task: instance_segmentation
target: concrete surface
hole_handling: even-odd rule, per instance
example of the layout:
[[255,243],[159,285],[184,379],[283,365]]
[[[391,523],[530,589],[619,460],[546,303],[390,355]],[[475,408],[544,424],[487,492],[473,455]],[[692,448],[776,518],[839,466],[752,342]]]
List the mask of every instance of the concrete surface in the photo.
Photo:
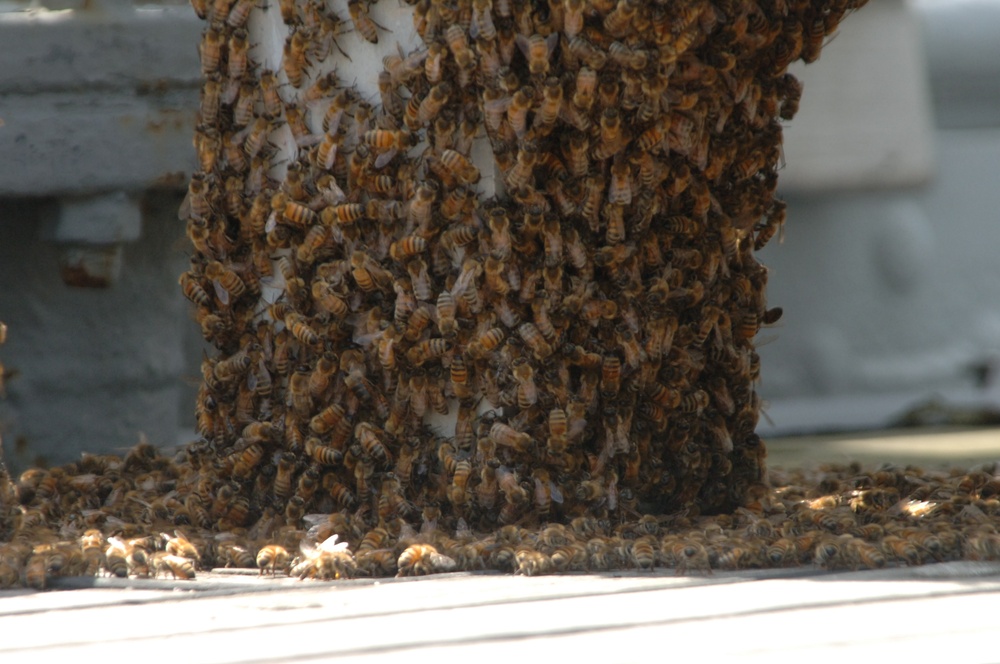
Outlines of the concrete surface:
[[350,661],[399,661],[403,658],[504,661],[529,655],[540,660],[569,656],[587,661],[641,662],[667,651],[677,656],[746,661],[844,661],[844,657],[890,657],[930,661],[957,658],[970,662],[990,661],[995,654],[995,624],[992,608],[1000,598],[1000,565],[993,563],[944,563],[925,567],[833,574],[810,569],[721,574],[705,577],[676,577],[670,571],[529,578],[489,574],[448,574],[424,579],[319,583],[206,574],[194,582],[132,581],[128,590],[99,588],[60,592],[1,591],[0,613],[5,628],[0,650],[5,663],[55,658],[116,660],[142,654],[143,661],[232,662],[269,662],[334,658]]

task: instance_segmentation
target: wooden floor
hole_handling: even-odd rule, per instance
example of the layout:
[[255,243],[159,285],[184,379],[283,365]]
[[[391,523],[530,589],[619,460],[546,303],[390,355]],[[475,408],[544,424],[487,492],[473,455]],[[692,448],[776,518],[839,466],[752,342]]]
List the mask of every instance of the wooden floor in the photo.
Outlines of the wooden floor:
[[[454,661],[510,661],[527,656],[537,662],[559,657],[619,663],[671,656],[714,660],[737,655],[739,661],[776,660],[843,661],[850,656],[907,658],[912,661],[959,659],[963,662],[998,661],[996,606],[1000,606],[1000,564],[967,562],[849,573],[829,573],[813,568],[677,577],[672,572],[595,574],[528,578],[491,574],[454,574],[418,579],[324,583],[261,579],[252,574],[203,573],[193,582],[103,579],[58,579],[57,591],[0,591],[0,662],[95,661],[272,662],[340,658],[351,661],[424,661],[446,657]],[[943,431],[772,441],[771,465],[784,466],[864,458],[875,449],[876,461],[964,466],[1000,459],[1000,431]]]

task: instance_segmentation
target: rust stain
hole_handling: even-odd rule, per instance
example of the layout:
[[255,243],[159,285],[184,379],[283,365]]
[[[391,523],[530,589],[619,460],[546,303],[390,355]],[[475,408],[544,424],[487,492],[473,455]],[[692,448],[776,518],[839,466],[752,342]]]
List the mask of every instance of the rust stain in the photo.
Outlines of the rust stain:
[[188,176],[185,171],[175,171],[162,174],[153,180],[152,186],[156,187],[173,188],[184,188],[187,186]]
[[84,288],[107,288],[111,286],[111,281],[109,277],[105,275],[96,275],[87,270],[82,264],[75,264],[61,266],[60,274],[62,279],[65,284],[71,287]]

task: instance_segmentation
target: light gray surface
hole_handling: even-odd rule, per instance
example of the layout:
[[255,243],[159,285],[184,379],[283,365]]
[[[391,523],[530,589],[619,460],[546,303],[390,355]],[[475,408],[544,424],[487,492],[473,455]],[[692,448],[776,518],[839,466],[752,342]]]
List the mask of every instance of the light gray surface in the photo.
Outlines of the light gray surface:
[[50,214],[46,207],[28,200],[0,202],[0,298],[0,318],[9,325],[7,342],[0,350],[5,368],[19,373],[8,381],[6,399],[0,399],[0,424],[7,461],[20,471],[39,461],[62,463],[79,458],[79,452],[121,451],[135,444],[143,432],[156,444],[175,444],[181,410],[193,419],[191,401],[181,404],[186,368],[182,341],[194,324],[175,283],[188,262],[182,249],[183,227],[176,219],[179,194],[148,194],[143,201],[143,234],[139,241],[124,245],[121,278],[108,289],[71,288],[61,281],[59,246],[38,240],[42,220]]
[[0,592],[4,632],[0,653],[5,662],[60,658],[116,660],[142,654],[143,661],[254,662],[343,657],[365,661],[400,661],[401,656],[426,661],[446,656],[467,661],[503,661],[529,653],[532,660],[571,656],[589,661],[645,661],[665,649],[677,656],[761,658],[832,660],[846,654],[871,656],[881,654],[927,661],[937,652],[968,661],[987,661],[995,654],[993,607],[1000,596],[1000,567],[984,563],[948,563],[920,568],[829,574],[805,568],[796,576],[755,572],[703,577],[676,577],[668,570],[648,574],[584,575],[533,578],[458,574],[406,581],[317,583],[245,578],[238,582],[208,575],[190,592],[178,581],[174,590],[142,589],[152,584],[137,582],[132,590],[84,590],[42,593]]

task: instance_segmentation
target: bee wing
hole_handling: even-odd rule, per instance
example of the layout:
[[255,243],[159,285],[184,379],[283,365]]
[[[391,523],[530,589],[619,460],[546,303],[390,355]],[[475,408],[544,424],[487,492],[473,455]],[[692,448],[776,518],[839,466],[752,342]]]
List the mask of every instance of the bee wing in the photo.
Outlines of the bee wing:
[[277,212],[275,211],[269,215],[264,228],[265,233],[269,233],[275,229],[277,225]]
[[561,504],[564,502],[564,497],[558,485],[550,480],[549,482],[551,493],[551,497],[552,501]]
[[379,154],[374,163],[374,169],[380,169],[389,164],[399,151],[395,148],[391,148],[385,152]]
[[348,542],[337,542],[338,536],[337,534],[333,534],[319,545],[318,550],[322,552],[331,552],[348,551],[349,547]]
[[320,514],[307,514],[302,517],[303,522],[311,529],[316,527],[329,521],[329,514]]
[[177,214],[179,220],[186,221],[191,215],[191,193],[189,189],[182,201]]
[[230,297],[229,293],[221,284],[218,280],[212,280],[213,287],[216,294],[220,301],[224,305],[228,305],[230,301]]
[[305,559],[309,559],[313,558],[320,553],[320,549],[315,544],[315,543],[307,539],[302,539],[299,546],[301,552]]
[[[515,36],[515,41],[517,46],[526,59],[530,59],[529,55],[530,51],[530,42],[528,37],[518,32]],[[552,33],[558,37],[558,33]]]
[[221,102],[226,105],[232,105],[239,94],[241,82],[237,79],[233,79],[228,82],[221,95]]
[[559,32],[554,32],[545,38],[547,50],[548,57],[551,57],[554,51],[556,46],[559,42]]

